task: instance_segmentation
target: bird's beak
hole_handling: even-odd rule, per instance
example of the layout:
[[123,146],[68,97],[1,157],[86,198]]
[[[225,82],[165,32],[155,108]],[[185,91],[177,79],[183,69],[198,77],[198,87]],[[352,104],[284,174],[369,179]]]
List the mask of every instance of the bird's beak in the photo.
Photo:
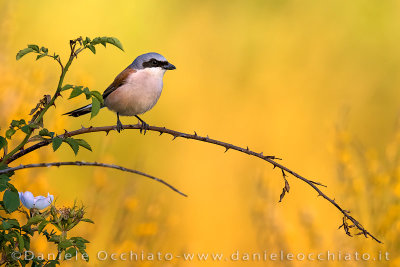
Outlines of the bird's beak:
[[175,66],[170,63],[168,63],[165,67],[164,65],[164,69],[169,70],[174,70],[177,68]]

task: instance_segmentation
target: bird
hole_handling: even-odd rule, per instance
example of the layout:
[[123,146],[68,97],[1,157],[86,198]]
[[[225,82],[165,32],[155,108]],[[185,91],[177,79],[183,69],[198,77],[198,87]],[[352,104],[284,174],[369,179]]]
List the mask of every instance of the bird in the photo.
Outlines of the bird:
[[[123,126],[120,120],[119,116],[135,116],[141,123],[140,134],[144,129],[144,135],[150,126],[138,116],[150,110],[157,102],[161,94],[163,87],[163,79],[164,75],[167,70],[176,70],[175,66],[167,61],[165,57],[158,53],[150,52],[139,56],[126,68],[120,73],[116,77],[113,81],[102,94],[104,102],[101,108],[106,107],[110,110],[115,112],[117,116],[117,121],[116,128],[119,133],[123,130]],[[74,117],[78,117],[91,112],[92,105],[90,104],[69,112],[62,115],[68,115]]]

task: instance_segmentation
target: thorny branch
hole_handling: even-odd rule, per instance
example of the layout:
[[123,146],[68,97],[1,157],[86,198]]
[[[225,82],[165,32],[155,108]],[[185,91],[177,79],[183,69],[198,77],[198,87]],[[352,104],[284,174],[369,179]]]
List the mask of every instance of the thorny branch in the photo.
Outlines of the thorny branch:
[[21,165],[14,167],[9,168],[2,170],[0,170],[0,174],[7,173],[13,171],[25,169],[30,168],[44,167],[48,167],[57,166],[57,167],[64,166],[93,166],[109,168],[115,169],[126,172],[134,173],[151,179],[161,183],[165,185],[174,191],[186,197],[188,196],[183,193],[168,183],[163,180],[148,174],[135,170],[126,168],[118,165],[102,163],[94,162],[76,161],[71,162],[59,162],[43,163],[31,164]]
[[[159,132],[161,136],[163,133],[173,136],[173,140],[179,137],[180,138],[190,139],[213,144],[219,146],[224,147],[226,153],[229,149],[238,151],[245,154],[259,158],[273,165],[273,168],[278,168],[281,170],[285,183],[280,199],[280,202],[285,194],[289,192],[290,187],[286,178],[288,173],[304,182],[314,189],[318,194],[328,201],[340,211],[343,215],[343,223],[339,228],[343,227],[347,235],[352,236],[348,228],[355,228],[359,231],[356,235],[363,235],[367,238],[369,236],[378,243],[383,243],[375,237],[362,226],[356,219],[351,216],[349,211],[345,210],[338,205],[335,200],[330,198],[316,186],[325,186],[317,182],[308,179],[293,171],[276,161],[281,159],[271,156],[266,156],[261,153],[254,152],[247,147],[245,148],[221,141],[209,138],[208,136],[201,136],[196,133],[192,134],[185,133],[165,128],[166,127],[149,126],[148,131]],[[63,134],[57,137],[64,138],[87,133],[100,132],[104,132],[108,133],[116,130],[116,126],[103,126],[101,127],[95,127],[83,128],[69,132],[67,131]],[[41,147],[46,146],[51,143],[51,139],[42,141],[20,151],[7,159],[7,164],[26,154],[31,152]],[[141,130],[141,125],[137,124],[135,125],[124,125],[123,129],[132,129]],[[351,225],[347,222],[350,221]]]

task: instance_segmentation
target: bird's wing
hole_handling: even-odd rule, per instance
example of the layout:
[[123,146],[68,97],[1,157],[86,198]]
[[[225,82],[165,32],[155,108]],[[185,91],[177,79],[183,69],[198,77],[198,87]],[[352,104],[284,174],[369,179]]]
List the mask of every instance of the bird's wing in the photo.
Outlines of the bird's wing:
[[113,92],[121,86],[126,83],[127,79],[129,76],[131,74],[136,72],[136,70],[128,67],[118,75],[116,77],[113,82],[103,93],[103,99],[104,99]]

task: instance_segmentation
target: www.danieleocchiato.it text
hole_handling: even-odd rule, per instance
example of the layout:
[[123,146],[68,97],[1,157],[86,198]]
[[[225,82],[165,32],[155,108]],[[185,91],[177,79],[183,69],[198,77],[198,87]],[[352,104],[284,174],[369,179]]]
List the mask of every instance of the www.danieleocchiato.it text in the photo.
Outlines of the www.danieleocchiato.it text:
[[[266,251],[258,252],[246,252],[236,251],[229,254],[221,253],[187,253],[177,254],[165,252],[147,252],[143,251],[137,252],[133,251],[129,251],[121,253],[115,253],[111,251],[101,250],[94,255],[82,254],[73,255],[68,253],[62,255],[66,261],[78,261],[91,259],[91,261],[128,261],[141,262],[170,261],[174,260],[193,261],[241,261],[245,262],[290,261],[389,261],[389,253],[381,251],[375,253],[361,252],[352,252],[333,251],[302,253],[291,253],[282,250],[278,252],[270,252]],[[16,251],[11,254],[12,258],[16,260],[21,259],[31,260],[35,257],[45,260],[53,260],[58,256],[53,253],[44,254],[31,251],[26,251],[23,253]]]

